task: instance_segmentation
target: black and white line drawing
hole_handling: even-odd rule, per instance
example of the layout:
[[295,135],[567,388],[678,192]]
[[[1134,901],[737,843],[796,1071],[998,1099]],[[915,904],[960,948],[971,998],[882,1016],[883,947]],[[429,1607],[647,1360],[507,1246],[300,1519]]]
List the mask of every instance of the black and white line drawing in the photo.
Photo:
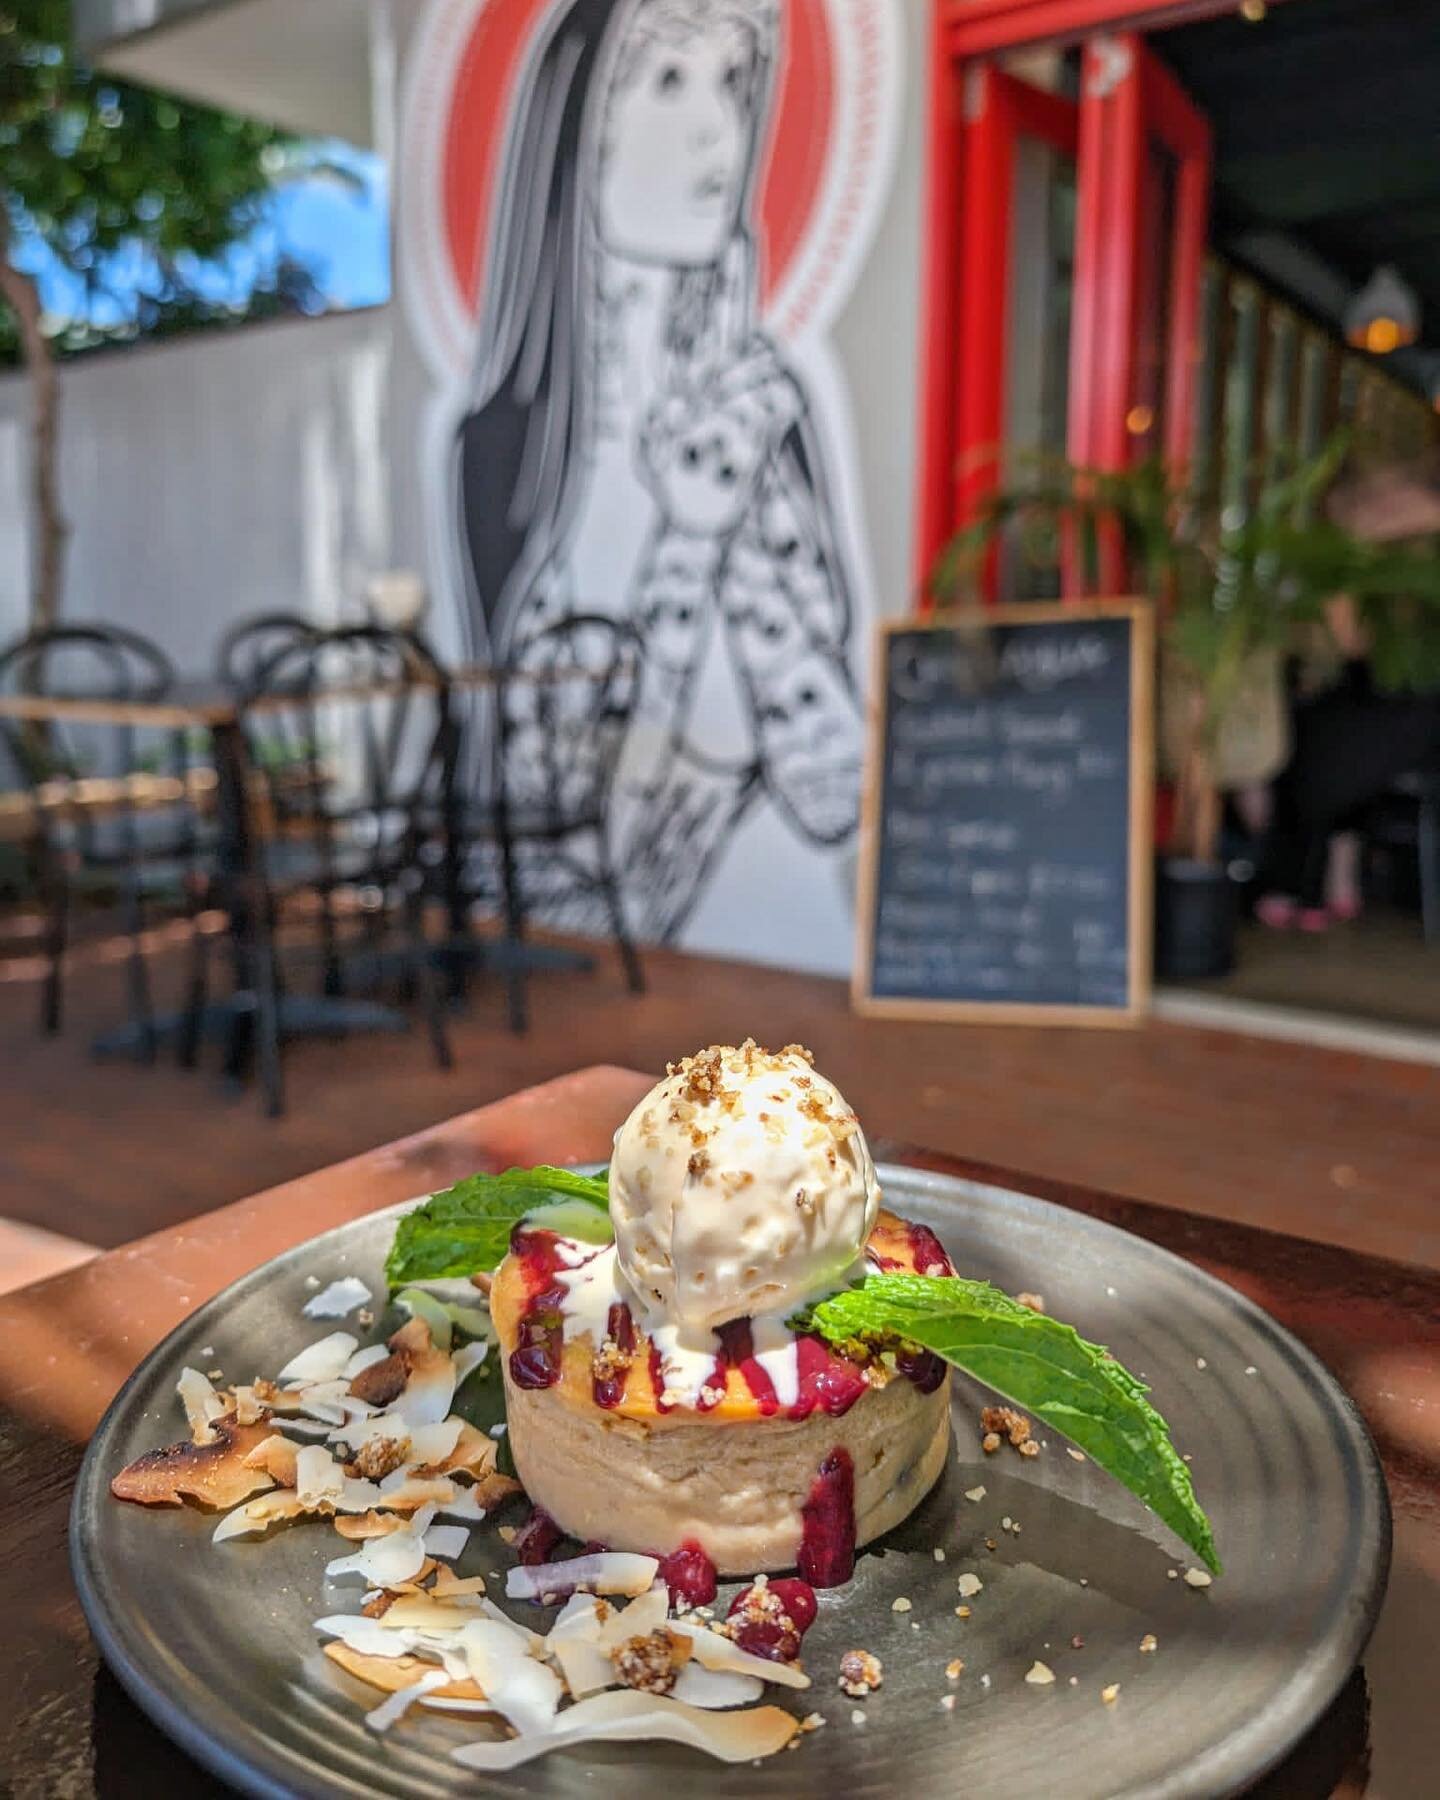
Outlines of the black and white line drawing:
[[664,942],[680,935],[734,829],[757,808],[769,806],[810,851],[843,849],[857,830],[861,743],[855,590],[810,393],[761,313],[755,208],[758,170],[771,121],[782,26],[779,0],[558,0],[542,20],[511,99],[491,220],[473,371],[455,427],[449,476],[469,648],[474,654],[523,659],[529,643],[572,614],[601,614],[634,627],[642,650],[638,688],[609,804],[609,838],[637,934]]

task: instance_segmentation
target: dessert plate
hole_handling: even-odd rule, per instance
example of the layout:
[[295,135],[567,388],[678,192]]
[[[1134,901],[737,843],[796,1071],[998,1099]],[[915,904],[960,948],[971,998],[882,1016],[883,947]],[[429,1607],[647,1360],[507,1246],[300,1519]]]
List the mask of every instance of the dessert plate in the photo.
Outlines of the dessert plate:
[[[493,1780],[464,1771],[448,1752],[486,1732],[471,1719],[412,1714],[383,1738],[368,1732],[361,1717],[377,1696],[323,1658],[311,1624],[327,1607],[322,1572],[335,1536],[317,1525],[212,1547],[213,1515],[116,1504],[108,1480],[139,1453],[184,1434],[174,1383],[186,1363],[241,1379],[268,1372],[325,1328],[300,1316],[314,1283],[353,1273],[383,1294],[382,1264],[399,1207],[341,1226],[256,1270],[194,1313],[146,1359],[111,1405],[88,1450],[73,1502],[70,1550],[81,1601],[105,1657],[138,1704],[190,1753],[242,1792],[265,1796],[528,1794],[613,1800],[683,1788],[691,1795],[919,1795],[1216,1796],[1244,1788],[1283,1755],[1333,1700],[1362,1651],[1384,1591],[1391,1529],[1383,1479],[1364,1424],[1320,1362],[1249,1300],[1171,1254],[1109,1226],[1027,1196],[891,1166],[880,1170],[888,1207],[935,1230],[962,1272],[1032,1293],[1146,1377],[1192,1467],[1227,1572],[1207,1588],[1185,1582],[1188,1559],[1138,1501],[1052,1436],[1038,1457],[981,1453],[977,1423],[982,1391],[956,1376],[955,1447],[942,1481],[906,1524],[860,1556],[852,1584],[824,1595],[802,1658],[815,1683],[809,1693],[765,1695],[826,1719],[791,1752],[738,1770],[668,1744],[626,1743],[559,1752]],[[838,1660],[856,1646],[883,1660],[884,1686],[861,1703],[839,1692]],[[503,1571],[513,1560],[490,1520],[472,1536],[460,1573]],[[957,1577],[974,1573],[983,1587],[962,1598]]]

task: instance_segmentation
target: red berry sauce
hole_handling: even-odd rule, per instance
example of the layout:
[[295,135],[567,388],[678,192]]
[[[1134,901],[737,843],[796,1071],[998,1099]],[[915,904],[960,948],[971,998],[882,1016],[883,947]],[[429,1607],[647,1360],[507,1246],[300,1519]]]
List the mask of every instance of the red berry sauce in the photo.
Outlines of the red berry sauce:
[[552,1517],[541,1508],[535,1507],[525,1524],[519,1528],[511,1546],[520,1564],[530,1567],[550,1561],[564,1534]]
[[717,1331],[722,1347],[717,1363],[717,1373],[723,1387],[725,1378],[724,1371],[729,1367],[737,1368],[762,1416],[772,1416],[778,1409],[779,1404],[771,1378],[754,1355],[752,1325],[749,1317],[740,1317],[720,1326]]
[[770,1579],[763,1587],[751,1586],[742,1591],[730,1605],[728,1616],[734,1622],[733,1641],[743,1650],[771,1661],[793,1661],[798,1657],[803,1637],[817,1615],[818,1605],[813,1588],[806,1581],[794,1578]]
[[820,1338],[806,1334],[797,1338],[798,1376],[798,1395],[787,1416],[801,1421],[818,1409],[833,1417],[842,1416],[868,1388],[861,1367],[836,1354]]
[[508,1360],[512,1379],[519,1388],[538,1389],[554,1385],[560,1380],[565,1291],[555,1279],[558,1273],[569,1266],[559,1257],[557,1234],[517,1226],[511,1237],[510,1250],[519,1263],[529,1296],[517,1326],[517,1343]]
[[714,1564],[700,1545],[693,1540],[687,1540],[676,1550],[660,1559],[659,1576],[667,1583],[672,1606],[698,1607],[713,1602],[717,1591],[717,1574]]
[[802,1541],[796,1564],[802,1579],[817,1589],[844,1585],[853,1575],[856,1535],[853,1464],[848,1451],[838,1446],[822,1462],[802,1512]]
[[[636,1337],[633,1319],[628,1305],[623,1302],[615,1302],[608,1310],[606,1334],[627,1359],[636,1349]],[[624,1394],[629,1360],[609,1374],[592,1376],[592,1393],[595,1404],[606,1409],[617,1407]]]

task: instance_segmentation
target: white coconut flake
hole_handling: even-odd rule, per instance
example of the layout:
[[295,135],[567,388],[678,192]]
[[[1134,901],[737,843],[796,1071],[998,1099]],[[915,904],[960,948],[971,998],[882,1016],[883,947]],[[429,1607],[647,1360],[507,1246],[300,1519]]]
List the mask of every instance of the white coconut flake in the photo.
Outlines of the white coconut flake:
[[326,1579],[336,1580],[358,1575],[372,1587],[385,1588],[417,1578],[425,1563],[426,1553],[423,1538],[408,1525],[387,1534],[364,1540],[355,1554],[330,1561],[325,1570]]
[[478,1368],[485,1362],[490,1346],[486,1340],[476,1340],[464,1345],[454,1352],[452,1357],[455,1373],[455,1383],[457,1388]]
[[528,1737],[463,1746],[452,1753],[456,1761],[474,1770],[505,1771],[556,1749],[591,1741],[621,1741],[664,1740],[688,1745],[727,1763],[739,1763],[774,1754],[785,1747],[797,1730],[795,1719],[778,1707],[767,1706],[716,1715],[680,1702],[629,1690],[595,1695],[568,1709],[551,1729]]
[[313,1383],[334,1381],[340,1377],[349,1359],[358,1349],[358,1340],[348,1332],[336,1331],[314,1342],[298,1353],[281,1369],[276,1379],[283,1383]]
[[957,1586],[959,1594],[965,1598],[970,1598],[982,1591],[984,1585],[980,1578],[972,1572],[965,1572],[958,1577]]
[[558,1664],[573,1697],[577,1700],[616,1684],[616,1671],[610,1656],[599,1645],[601,1626],[596,1599],[590,1595],[574,1594],[566,1603],[544,1641],[544,1653]]
[[317,1510],[322,1504],[335,1505],[343,1498],[346,1477],[342,1468],[322,1445],[304,1445],[296,1453],[296,1495],[305,1510]]
[[450,1357],[444,1356],[426,1362],[412,1374],[405,1388],[393,1403],[391,1411],[413,1428],[441,1423],[449,1416],[456,1385],[455,1365]]
[[314,1629],[323,1636],[336,1639],[359,1654],[396,1658],[410,1654],[415,1646],[415,1635],[408,1631],[384,1628],[379,1620],[359,1614],[338,1614],[319,1618],[314,1623]]
[[320,1291],[311,1295],[302,1308],[305,1317],[313,1319],[342,1318],[369,1302],[373,1296],[366,1283],[354,1275],[336,1279]]
[[775,1684],[797,1689],[809,1688],[810,1679],[799,1665],[793,1662],[776,1662],[760,1658],[744,1650],[728,1637],[685,1619],[671,1620],[667,1628],[690,1638],[694,1657],[702,1667],[734,1673],[753,1675]]
[[1027,1683],[1034,1685],[1044,1685],[1053,1684],[1055,1677],[1053,1670],[1043,1662],[1035,1660],[1024,1678]]
[[554,1671],[518,1646],[513,1632],[492,1619],[477,1619],[465,1624],[460,1641],[472,1675],[496,1710],[523,1735],[545,1733],[552,1724],[564,1693],[564,1685]]
[[544,1594],[567,1595],[582,1587],[596,1594],[640,1595],[650,1588],[658,1572],[659,1564],[656,1558],[625,1552],[600,1552],[560,1562],[513,1567],[506,1574],[506,1597],[514,1599],[539,1600]]
[[1207,1571],[1194,1567],[1190,1567],[1185,1570],[1183,1578],[1186,1584],[1194,1588],[1208,1588],[1212,1583],[1212,1577]]
[[428,1556],[449,1561],[457,1559],[464,1551],[470,1535],[469,1528],[461,1525],[434,1525],[424,1533],[423,1542],[424,1550]]
[[487,1510],[479,1504],[474,1488],[467,1488],[457,1491],[452,1500],[438,1504],[437,1509],[440,1516],[477,1523],[486,1518]]
[[413,1683],[392,1693],[379,1705],[365,1715],[365,1726],[378,1733],[385,1732],[402,1717],[416,1701],[436,1688],[447,1685],[451,1678],[442,1668],[425,1672]]
[[194,1442],[199,1444],[214,1442],[213,1422],[228,1410],[226,1404],[204,1373],[194,1368],[185,1367],[178,1380],[176,1390],[181,1401]]
[[680,1669],[670,1693],[671,1699],[707,1710],[719,1710],[752,1704],[762,1697],[764,1682],[759,1676],[709,1669],[692,1659]]
[[421,1696],[420,1703],[425,1708],[456,1713],[486,1714],[495,1711],[488,1701],[463,1698],[432,1695]]

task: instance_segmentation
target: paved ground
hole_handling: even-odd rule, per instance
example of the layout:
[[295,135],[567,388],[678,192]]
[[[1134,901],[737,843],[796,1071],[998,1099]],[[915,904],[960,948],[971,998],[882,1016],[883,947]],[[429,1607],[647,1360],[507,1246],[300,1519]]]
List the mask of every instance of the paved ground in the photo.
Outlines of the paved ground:
[[[114,963],[91,963],[73,974],[71,1020],[58,1040],[34,1032],[35,979],[22,963],[0,964],[0,1213],[106,1247],[196,1214],[584,1063],[613,1062],[658,1072],[667,1058],[714,1039],[804,1040],[860,1110],[870,1133],[1242,1221],[1262,1188],[1274,1199],[1276,1225],[1317,1238],[1440,1267],[1440,1070],[1157,1022],[1134,1032],[908,1025],[855,1019],[840,982],[665,952],[649,956],[650,993],[632,999],[607,951],[593,974],[536,979],[532,1032],[521,1040],[505,1031],[499,990],[482,986],[455,1025],[457,1069],[436,1071],[423,1036],[300,1043],[286,1056],[291,1112],[278,1123],[261,1118],[253,1093],[226,1093],[210,1061],[198,1072],[91,1061],[89,1034],[121,1013],[120,973]],[[157,960],[158,986],[174,988],[179,966],[163,953]]]

